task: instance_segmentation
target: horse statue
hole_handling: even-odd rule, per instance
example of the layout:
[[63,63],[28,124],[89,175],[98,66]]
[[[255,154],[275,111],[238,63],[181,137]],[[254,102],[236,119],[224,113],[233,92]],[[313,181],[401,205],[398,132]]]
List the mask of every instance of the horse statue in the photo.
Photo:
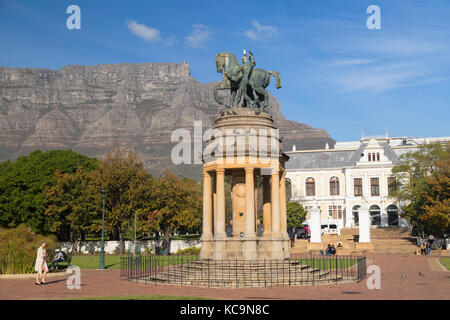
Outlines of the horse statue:
[[[229,106],[225,106],[229,109],[235,110],[236,107],[240,100],[241,95],[244,95],[243,106],[255,109],[256,113],[265,112],[269,101],[269,92],[265,89],[270,83],[270,74],[276,79],[276,87],[277,89],[281,88],[281,77],[279,73],[275,71],[266,71],[255,67],[251,72],[247,87],[247,92],[239,92],[240,84],[243,72],[241,71],[236,72],[241,66],[234,54],[226,52],[222,52],[217,54],[215,59],[216,63],[217,72],[223,74],[223,81],[213,88],[214,95],[216,102],[222,105],[224,104],[223,97],[218,95],[218,90],[230,90],[230,102]],[[255,99],[255,94],[259,97]],[[261,101],[264,104],[261,106]]]

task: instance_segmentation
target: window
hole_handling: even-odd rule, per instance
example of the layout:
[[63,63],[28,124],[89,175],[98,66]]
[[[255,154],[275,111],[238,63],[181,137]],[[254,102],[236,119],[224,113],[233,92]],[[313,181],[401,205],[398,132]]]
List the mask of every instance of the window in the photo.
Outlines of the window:
[[379,184],[379,178],[370,178],[371,186],[371,196],[378,196],[380,195]]
[[393,193],[396,189],[396,181],[394,177],[389,177],[387,178],[388,186],[388,195],[392,195]]
[[377,161],[380,161],[380,153],[377,153]]
[[329,217],[333,218],[334,219],[342,219],[342,206],[340,205],[332,205],[334,206],[329,206]]
[[339,179],[336,177],[332,177],[330,180],[330,195],[339,195]]
[[354,196],[361,196],[363,195],[362,182],[362,178],[354,178]]
[[306,179],[306,196],[315,196],[315,182],[314,178],[311,177]]
[[355,205],[352,209],[353,218],[354,224],[355,226],[359,226],[359,208],[362,206],[358,205]]
[[396,205],[392,204],[387,207],[388,223],[389,226],[398,226],[399,224],[399,222],[398,217],[399,219],[398,213],[398,209]]
[[370,163],[371,159],[371,153],[368,153],[368,160]]
[[380,207],[377,205],[372,205],[369,209],[370,216],[371,220],[371,225],[375,225],[380,226],[381,224],[381,218]]

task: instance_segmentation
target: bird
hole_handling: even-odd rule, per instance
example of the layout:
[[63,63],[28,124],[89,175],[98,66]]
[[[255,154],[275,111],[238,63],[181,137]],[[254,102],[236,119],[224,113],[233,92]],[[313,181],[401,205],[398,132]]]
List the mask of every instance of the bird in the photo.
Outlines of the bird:
[[401,278],[404,279],[405,279],[407,275],[406,276],[406,272],[405,274],[401,274]]
[[425,275],[419,271],[418,275],[422,277],[426,276]]

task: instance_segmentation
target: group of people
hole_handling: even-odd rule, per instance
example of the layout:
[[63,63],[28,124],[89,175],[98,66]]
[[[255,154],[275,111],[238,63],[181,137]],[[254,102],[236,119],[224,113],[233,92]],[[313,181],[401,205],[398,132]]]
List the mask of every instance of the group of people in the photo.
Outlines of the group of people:
[[[47,243],[45,241],[41,241],[41,245],[39,247],[37,251],[36,261],[35,263],[36,279],[35,284],[37,285],[46,284],[45,278],[47,273],[49,272],[47,264],[47,254],[46,247]],[[52,260],[51,269],[53,269],[58,266],[58,263],[65,261],[65,256],[62,251],[58,251]],[[42,277],[41,281],[40,282],[39,277]]]
[[420,247],[420,254],[423,255],[430,255],[431,251],[432,242],[429,240],[428,239],[427,243],[423,242],[422,243]]
[[333,243],[333,245],[328,244],[327,248],[325,252],[322,250],[320,250],[320,254],[323,255],[328,256],[332,255],[336,255],[337,251]]
[[[299,228],[295,227],[288,229],[288,233],[290,240],[290,246],[293,247],[295,246],[295,242],[297,239]],[[308,225],[305,225],[303,228],[304,232],[306,234],[306,238],[310,233],[310,231]],[[302,229],[300,226],[300,230]]]

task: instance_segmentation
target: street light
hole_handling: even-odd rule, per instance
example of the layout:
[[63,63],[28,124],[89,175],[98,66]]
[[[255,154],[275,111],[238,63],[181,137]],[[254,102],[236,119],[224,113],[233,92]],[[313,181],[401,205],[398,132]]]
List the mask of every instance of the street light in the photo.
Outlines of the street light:
[[101,241],[100,260],[98,269],[105,269],[104,258],[104,228],[105,210],[105,206],[106,192],[105,188],[102,187],[101,191],[102,195],[102,200],[103,204],[102,211],[102,228]]

